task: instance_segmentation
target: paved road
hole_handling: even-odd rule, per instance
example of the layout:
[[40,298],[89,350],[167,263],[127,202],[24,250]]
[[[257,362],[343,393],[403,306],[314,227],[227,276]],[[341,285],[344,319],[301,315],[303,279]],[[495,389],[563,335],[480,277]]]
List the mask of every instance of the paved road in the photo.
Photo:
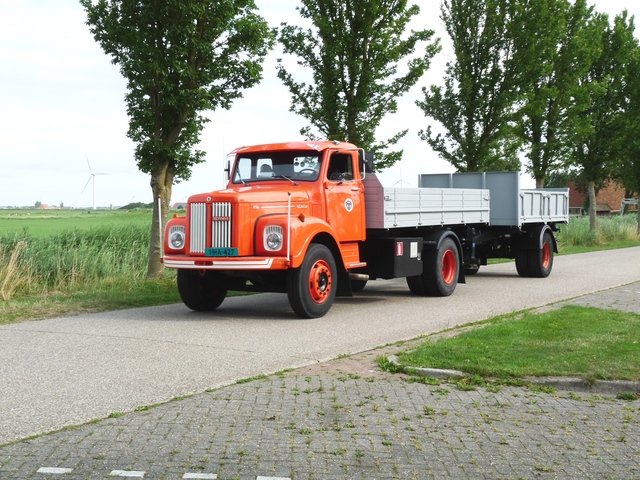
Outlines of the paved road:
[[526,279],[517,277],[513,263],[486,267],[448,298],[420,298],[411,296],[403,281],[374,282],[358,297],[338,300],[326,318],[308,321],[296,319],[290,311],[285,296],[273,294],[227,299],[219,310],[210,314],[194,313],[179,305],[131,310],[48,320],[0,327],[0,444],[66,426],[106,417],[113,412],[133,411],[137,406],[154,404],[231,383],[240,378],[316,363],[347,353],[362,352],[377,346],[520,309],[537,307],[640,280],[640,248],[558,257],[552,275],[547,279]]

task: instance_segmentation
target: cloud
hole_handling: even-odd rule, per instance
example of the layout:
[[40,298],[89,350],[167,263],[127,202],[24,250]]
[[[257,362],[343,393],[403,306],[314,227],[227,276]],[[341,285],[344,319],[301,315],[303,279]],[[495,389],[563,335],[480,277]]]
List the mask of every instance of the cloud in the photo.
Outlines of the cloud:
[[[89,157],[94,170],[110,174],[98,179],[98,205],[120,205],[135,201],[152,202],[148,176],[138,171],[133,158],[134,145],[126,136],[128,125],[124,101],[126,85],[118,70],[93,39],[85,22],[85,14],[77,0],[4,0],[0,17],[0,100],[2,141],[0,145],[0,205],[33,205],[37,200],[46,203],[85,206],[92,205],[92,193],[89,187],[81,193],[89,175],[85,157]],[[218,111],[210,114],[211,121],[202,135],[200,148],[207,152],[207,163],[194,168],[191,180],[174,186],[173,201],[184,201],[190,194],[223,187],[225,155],[237,146],[300,139],[299,129],[307,124],[304,119],[289,112],[290,100],[287,90],[276,77],[276,59],[283,54],[277,51],[268,57],[264,65],[264,80],[260,85],[244,93],[244,98],[236,101],[230,111]],[[428,171],[451,171],[449,164],[440,160],[416,134],[429,123],[413,102],[421,96],[420,88],[434,83],[441,84],[447,55],[446,51],[436,58],[429,73],[411,92],[401,99],[398,114],[383,120],[380,136],[387,137],[403,128],[410,128],[410,133],[400,146],[405,149],[405,160],[384,174],[385,184],[390,186],[401,180],[417,185],[417,173]],[[298,21],[295,0],[256,0],[260,12],[274,27],[284,20]],[[423,11],[415,28],[432,28],[437,30],[445,47],[449,44],[440,25],[438,1],[415,1]],[[611,14],[620,13],[625,6],[623,1],[597,0],[598,7]],[[640,5],[626,6],[638,15]]]

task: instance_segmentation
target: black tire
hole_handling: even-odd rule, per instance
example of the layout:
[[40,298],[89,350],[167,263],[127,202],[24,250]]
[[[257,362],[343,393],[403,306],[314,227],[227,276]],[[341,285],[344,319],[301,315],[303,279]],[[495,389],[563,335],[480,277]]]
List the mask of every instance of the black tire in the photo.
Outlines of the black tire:
[[451,238],[445,238],[436,251],[425,252],[423,275],[407,277],[406,281],[411,292],[416,295],[425,296],[449,296],[454,292],[457,285],[460,266],[460,259],[458,250],[455,241]]
[[429,295],[434,296],[450,296],[455,290],[458,279],[460,266],[459,253],[456,244],[452,238],[446,238],[441,243],[437,251],[430,253],[425,262],[425,284]]
[[353,293],[361,292],[365,287],[366,286],[368,281],[366,280],[350,280],[351,285],[351,289]]
[[332,306],[337,290],[337,272],[335,260],[329,249],[325,246],[320,244],[311,244],[300,267],[289,272],[287,279],[287,292],[290,305],[294,312],[301,318],[316,318],[324,316]]
[[515,259],[516,269],[520,277],[530,277],[531,275],[529,267],[529,255],[527,250],[523,250],[516,252]]
[[420,296],[427,296],[428,293],[424,278],[424,274],[422,275],[407,277],[406,281],[410,291],[415,295]]
[[472,276],[478,273],[479,269],[480,269],[480,265],[472,265],[474,266],[469,266],[465,268],[465,275],[468,276]]
[[547,230],[543,235],[543,239],[541,248],[528,251],[528,264],[530,276],[538,278],[547,278],[551,272],[553,266],[554,252],[552,233]]
[[196,270],[178,270],[177,275],[177,284],[179,293],[184,304],[189,308],[196,311],[210,311],[214,310],[220,306],[224,300],[227,294],[227,290],[222,287],[213,279],[213,275],[209,272],[204,272]]

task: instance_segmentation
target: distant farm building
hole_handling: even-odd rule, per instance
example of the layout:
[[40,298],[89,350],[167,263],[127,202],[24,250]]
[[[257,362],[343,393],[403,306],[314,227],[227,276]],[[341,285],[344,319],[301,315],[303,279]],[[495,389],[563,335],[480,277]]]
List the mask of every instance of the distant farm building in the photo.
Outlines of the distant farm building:
[[[614,181],[609,181],[604,188],[599,191],[596,196],[596,211],[598,215],[607,215],[620,213],[620,207],[625,196],[625,190],[620,184]],[[588,202],[586,199],[587,194],[577,190],[574,182],[570,182],[567,186],[569,189],[569,205],[570,213],[574,215],[585,215]]]

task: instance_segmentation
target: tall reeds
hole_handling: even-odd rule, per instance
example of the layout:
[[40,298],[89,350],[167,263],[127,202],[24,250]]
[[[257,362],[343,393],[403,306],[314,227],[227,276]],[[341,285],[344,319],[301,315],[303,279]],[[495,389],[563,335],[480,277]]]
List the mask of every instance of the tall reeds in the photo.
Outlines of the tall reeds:
[[0,298],[3,300],[8,300],[12,298],[15,291],[23,287],[28,284],[30,276],[26,270],[20,266],[20,256],[26,245],[25,241],[18,241],[10,252],[3,249],[0,243]]
[[5,301],[15,295],[45,294],[54,291],[69,291],[75,289],[87,290],[105,280],[130,282],[145,278],[149,241],[149,227],[128,224],[120,226],[99,227],[86,230],[69,230],[47,236],[32,237],[26,232],[0,238],[0,294]]
[[571,217],[569,224],[560,226],[560,231],[557,237],[561,246],[582,247],[588,247],[605,246],[612,243],[633,242],[640,241],[640,237],[637,232],[638,226],[635,212],[632,214],[611,216],[598,218],[596,232],[590,231],[589,220],[588,216],[576,217]]

